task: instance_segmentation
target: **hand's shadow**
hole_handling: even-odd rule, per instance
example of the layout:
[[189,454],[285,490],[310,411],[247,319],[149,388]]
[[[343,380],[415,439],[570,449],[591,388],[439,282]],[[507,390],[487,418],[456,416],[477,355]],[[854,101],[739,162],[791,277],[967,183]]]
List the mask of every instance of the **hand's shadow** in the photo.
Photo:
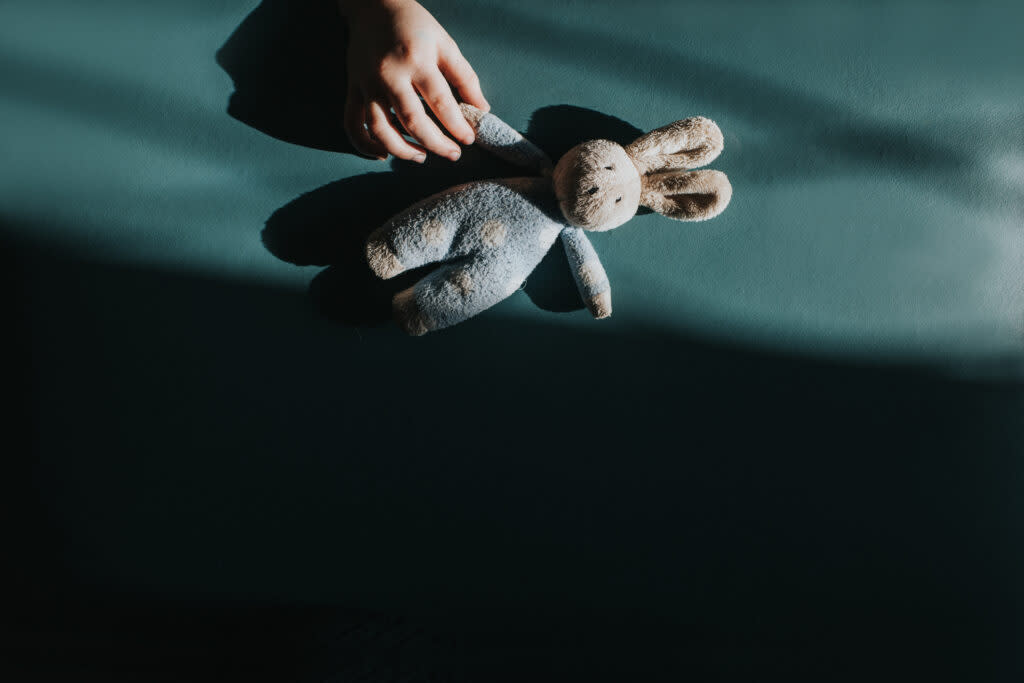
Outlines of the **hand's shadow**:
[[[372,230],[414,202],[455,185],[485,178],[523,176],[524,171],[471,146],[455,164],[431,155],[423,165],[393,159],[390,172],[372,173],[338,180],[301,196],[272,213],[262,234],[265,247],[278,258],[294,264],[330,266],[314,279],[310,290],[321,309],[331,317],[350,324],[373,324],[390,318],[390,296],[417,280],[429,266],[386,282],[376,278],[365,263],[364,240]],[[227,112],[241,122],[284,141],[334,152],[354,153],[343,129],[347,32],[334,4],[326,0],[297,3],[284,0],[264,0],[238,27],[217,53],[217,62],[232,77],[235,87]],[[623,121],[588,109],[565,105],[540,108],[532,116],[525,134],[555,161],[577,143],[602,137],[627,144],[643,132]],[[524,289],[534,303],[549,311],[570,311],[583,307],[560,242],[527,279]]]
[[233,80],[235,90],[229,99],[228,114],[243,123],[280,140],[312,148],[355,154],[342,126],[347,81],[345,59],[348,43],[347,28],[332,0],[264,0],[240,24],[216,54],[216,61]]

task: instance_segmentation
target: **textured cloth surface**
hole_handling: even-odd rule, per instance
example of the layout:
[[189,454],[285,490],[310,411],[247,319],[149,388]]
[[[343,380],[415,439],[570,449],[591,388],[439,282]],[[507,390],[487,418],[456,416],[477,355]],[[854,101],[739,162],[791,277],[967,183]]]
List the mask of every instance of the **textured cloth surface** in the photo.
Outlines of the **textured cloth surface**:
[[[920,358],[1014,353],[1024,332],[1023,236],[1024,168],[1022,48],[1014,30],[1024,10],[1012,1],[952,2],[929,8],[909,0],[866,7],[850,2],[729,3],[653,3],[636,13],[611,0],[589,3],[587,12],[555,3],[475,0],[429,4],[481,77],[494,112],[521,132],[545,106],[570,104],[620,118],[643,132],[684,116],[707,115],[725,132],[725,149],[715,166],[729,175],[737,194],[728,212],[707,225],[681,225],[649,214],[594,242],[616,286],[615,330],[649,319],[674,329],[817,353]],[[0,188],[4,219],[19,233],[103,259],[305,288],[312,275],[273,258],[255,236],[269,215],[301,194],[341,178],[388,169],[382,164],[323,151],[343,147],[340,29],[327,4],[225,0],[204,5],[97,6],[60,0],[7,6],[0,30],[0,113],[5,123]],[[514,320],[546,320],[548,313],[524,302],[501,313]],[[240,29],[229,55],[230,77],[214,59],[235,28]],[[235,116],[248,112],[257,130],[223,114],[230,96]],[[573,128],[545,131],[547,140],[570,140]],[[560,318],[559,325],[591,324],[583,314]]]
[[[713,221],[687,225],[649,214],[591,239],[615,288],[615,314],[599,323],[579,303],[568,259],[553,246],[519,292],[460,326],[412,340],[388,321],[354,324],[334,312],[392,297],[366,269],[362,246],[369,231],[422,198],[463,183],[515,174],[471,147],[460,162],[376,163],[343,152],[343,50],[329,12],[305,16],[315,1],[5,2],[0,10],[0,275],[6,283],[3,470],[4,608],[0,680],[261,680],[672,681],[847,680],[1024,681],[1021,647],[1024,511],[1021,238],[1024,161],[1021,2],[872,2],[724,0],[675,2],[465,0],[427,3],[476,69],[495,112],[555,158],[582,136],[625,140],[685,115],[713,117],[726,136],[719,167],[736,189],[728,210]],[[381,618],[325,624],[277,608],[367,609]],[[459,638],[409,637],[402,614],[421,632]],[[4,670],[14,661],[50,675]]]

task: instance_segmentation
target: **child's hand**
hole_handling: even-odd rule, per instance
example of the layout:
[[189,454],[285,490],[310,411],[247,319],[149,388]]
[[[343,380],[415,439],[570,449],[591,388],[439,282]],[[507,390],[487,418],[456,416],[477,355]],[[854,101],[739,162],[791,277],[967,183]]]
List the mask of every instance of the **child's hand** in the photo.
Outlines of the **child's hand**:
[[[390,153],[399,158],[423,162],[428,150],[456,161],[462,153],[457,143],[444,134],[425,112],[420,95],[450,134],[464,144],[473,144],[474,132],[462,115],[452,91],[452,86],[464,101],[486,111],[490,108],[480,89],[477,76],[452,39],[428,11],[413,0],[339,0],[340,11],[349,19],[348,84],[345,112],[345,129],[354,147],[361,153],[383,159]],[[420,144],[405,141],[397,123]]]

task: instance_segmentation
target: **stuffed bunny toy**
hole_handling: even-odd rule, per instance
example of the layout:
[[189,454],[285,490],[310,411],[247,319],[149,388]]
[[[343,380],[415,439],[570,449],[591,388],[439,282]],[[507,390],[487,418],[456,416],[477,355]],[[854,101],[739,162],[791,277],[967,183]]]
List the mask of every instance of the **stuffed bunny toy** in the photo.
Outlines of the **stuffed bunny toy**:
[[560,235],[582,299],[593,316],[601,319],[612,314],[609,279],[585,232],[610,230],[627,222],[642,205],[675,220],[702,221],[722,213],[731,199],[732,189],[726,175],[716,170],[687,171],[713,161],[723,149],[723,137],[716,123],[701,117],[686,118],[645,134],[624,147],[609,140],[588,140],[571,149],[554,166],[543,152],[494,115],[462,103],[463,114],[476,131],[476,143],[505,160],[533,170],[532,176],[479,181],[457,186],[423,200],[388,221],[368,237],[366,248],[368,263],[377,276],[386,280],[410,269],[441,261],[442,265],[393,297],[394,316],[406,333],[417,335],[455,325],[493,306],[518,290]]

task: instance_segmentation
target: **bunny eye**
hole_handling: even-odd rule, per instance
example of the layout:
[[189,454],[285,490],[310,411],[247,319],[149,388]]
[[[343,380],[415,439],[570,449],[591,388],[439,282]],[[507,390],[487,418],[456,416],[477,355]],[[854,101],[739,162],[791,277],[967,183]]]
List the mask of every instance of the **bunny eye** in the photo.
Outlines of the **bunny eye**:
[[607,170],[614,170],[614,166],[611,165],[603,167]]
[[622,198],[623,197],[619,197],[614,201],[617,203],[621,202]]
[[596,186],[591,188],[586,192],[590,195],[592,195],[598,192],[598,188]]

